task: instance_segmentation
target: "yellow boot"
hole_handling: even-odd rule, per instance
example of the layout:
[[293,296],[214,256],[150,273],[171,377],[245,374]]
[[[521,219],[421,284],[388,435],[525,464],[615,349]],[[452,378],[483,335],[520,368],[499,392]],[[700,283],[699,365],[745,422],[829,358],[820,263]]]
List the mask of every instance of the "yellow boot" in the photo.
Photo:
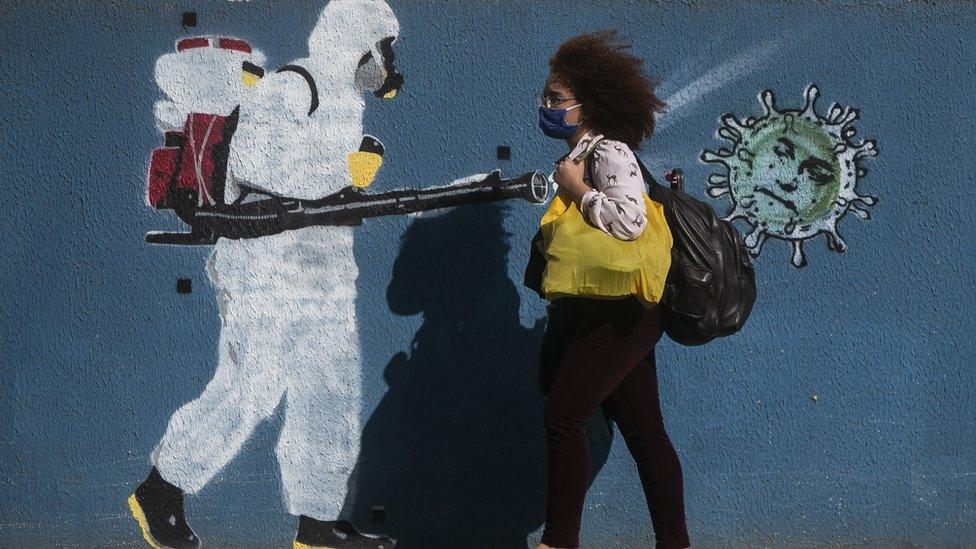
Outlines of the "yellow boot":
[[164,480],[154,467],[148,477],[126,501],[130,511],[136,521],[146,542],[154,549],[196,549],[200,547],[200,540],[186,522],[184,514],[182,490]]

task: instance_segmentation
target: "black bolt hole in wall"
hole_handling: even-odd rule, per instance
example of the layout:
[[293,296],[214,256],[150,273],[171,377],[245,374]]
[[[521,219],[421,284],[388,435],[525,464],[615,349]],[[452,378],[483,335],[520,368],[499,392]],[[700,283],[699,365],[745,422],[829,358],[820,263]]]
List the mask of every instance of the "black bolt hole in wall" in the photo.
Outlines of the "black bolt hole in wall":
[[509,160],[511,157],[511,150],[509,146],[499,145],[496,150],[496,155],[497,159],[502,160]]
[[190,11],[182,13],[182,24],[185,28],[197,26],[197,13],[194,11]]
[[182,278],[177,279],[176,289],[179,294],[187,294],[191,293],[192,289],[192,284],[190,279]]
[[[484,205],[460,207],[439,215],[414,219],[404,234],[385,293],[390,311],[370,307],[359,320],[364,356],[371,356],[368,342],[380,339],[385,315],[418,316],[423,320],[412,340],[398,342],[402,351],[390,357],[382,373],[387,388],[363,427],[360,457],[351,481],[355,486],[344,505],[362,529],[398,538],[398,549],[430,549],[471,544],[494,548],[526,547],[527,536],[544,523],[546,488],[546,445],[542,413],[545,400],[539,389],[538,358],[545,323],[540,319],[531,327],[525,327],[519,317],[520,299],[517,287],[508,274],[510,243],[503,227],[504,217],[520,206]],[[605,463],[612,440],[610,436],[591,446],[591,460],[596,471]],[[529,242],[512,242],[517,246],[527,246]]]

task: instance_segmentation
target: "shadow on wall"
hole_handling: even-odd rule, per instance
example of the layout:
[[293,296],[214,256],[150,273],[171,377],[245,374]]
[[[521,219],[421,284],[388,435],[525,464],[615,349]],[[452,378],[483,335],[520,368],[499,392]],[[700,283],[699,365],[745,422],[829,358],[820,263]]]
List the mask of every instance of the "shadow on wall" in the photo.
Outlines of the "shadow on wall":
[[[527,535],[545,523],[546,455],[542,412],[544,397],[538,390],[538,351],[544,326],[541,321],[530,330],[519,323],[519,297],[514,283],[507,277],[508,237],[503,228],[504,206],[493,204],[461,208],[433,217],[417,218],[406,231],[387,292],[388,307],[399,316],[423,314],[423,323],[413,339],[410,351],[396,354],[383,371],[389,389],[364,427],[360,458],[346,507],[362,530],[380,532],[397,539],[400,549],[469,546],[492,548],[525,548]],[[596,470],[607,460],[611,439],[606,439],[592,450]]]

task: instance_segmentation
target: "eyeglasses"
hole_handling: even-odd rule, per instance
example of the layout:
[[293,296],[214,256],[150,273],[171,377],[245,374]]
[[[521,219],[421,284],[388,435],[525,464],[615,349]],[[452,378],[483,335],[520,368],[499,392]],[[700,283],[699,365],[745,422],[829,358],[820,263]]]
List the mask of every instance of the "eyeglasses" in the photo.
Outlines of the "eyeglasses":
[[555,94],[540,93],[537,97],[538,105],[547,108],[551,108],[555,106],[574,99],[574,97],[563,98]]

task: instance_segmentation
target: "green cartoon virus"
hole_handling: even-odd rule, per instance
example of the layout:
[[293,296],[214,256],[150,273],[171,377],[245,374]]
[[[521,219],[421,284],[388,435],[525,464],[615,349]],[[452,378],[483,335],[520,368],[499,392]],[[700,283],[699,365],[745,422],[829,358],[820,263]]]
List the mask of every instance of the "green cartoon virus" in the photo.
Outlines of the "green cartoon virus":
[[723,165],[724,172],[709,175],[707,193],[714,198],[729,194],[733,206],[724,220],[744,219],[753,227],[744,240],[751,256],[758,256],[765,240],[770,237],[788,241],[792,247],[791,263],[798,268],[807,265],[803,243],[821,233],[826,235],[828,248],[841,253],[848,247],[837,231],[837,223],[849,210],[862,219],[871,219],[867,207],[877,203],[877,197],[857,194],[856,185],[868,172],[861,165],[863,159],[878,154],[874,140],[851,141],[857,130],[850,124],[858,118],[858,110],[833,104],[825,117],[820,117],[815,110],[818,88],[810,84],[805,91],[805,106],[799,110],[776,110],[772,90],[763,91],[758,97],[765,113],[759,118],[748,117],[743,124],[731,114],[724,115],[717,136],[731,142],[731,148],[701,152],[701,161]]

